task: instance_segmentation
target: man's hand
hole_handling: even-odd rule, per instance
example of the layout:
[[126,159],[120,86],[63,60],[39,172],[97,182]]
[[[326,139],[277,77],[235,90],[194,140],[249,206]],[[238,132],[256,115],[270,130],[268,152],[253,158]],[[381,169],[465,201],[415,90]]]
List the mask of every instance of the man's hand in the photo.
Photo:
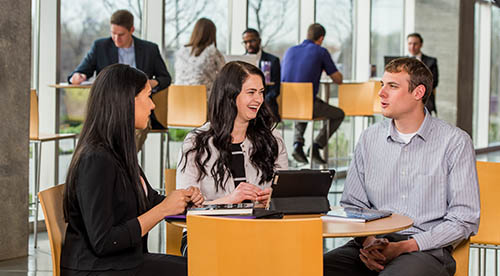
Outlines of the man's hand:
[[363,249],[360,249],[360,258],[367,267],[372,270],[379,272],[384,269],[383,263],[385,264],[387,258],[381,252],[389,245],[389,241],[386,239],[378,239],[373,236],[368,236],[363,243]]
[[71,84],[73,84],[78,85],[82,83],[82,82],[87,80],[87,76],[84,74],[76,72],[76,73],[73,74],[70,80]]
[[360,258],[370,270],[378,271],[379,272],[384,269],[383,265],[388,263],[402,254],[408,252],[419,251],[418,246],[415,240],[413,239],[397,242],[390,242],[386,239],[377,239],[373,237],[368,237],[363,244],[364,248],[360,250]]

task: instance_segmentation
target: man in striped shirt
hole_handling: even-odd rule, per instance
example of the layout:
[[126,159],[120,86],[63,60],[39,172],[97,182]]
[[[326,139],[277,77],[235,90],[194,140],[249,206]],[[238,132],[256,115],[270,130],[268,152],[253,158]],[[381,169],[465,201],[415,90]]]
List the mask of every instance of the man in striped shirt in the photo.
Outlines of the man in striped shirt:
[[324,275],[455,275],[455,262],[451,255],[453,248],[461,241],[476,233],[479,225],[480,207],[474,149],[470,137],[463,131],[441,120],[431,116],[425,108],[425,104],[432,90],[432,73],[420,60],[408,58],[401,58],[392,61],[386,67],[379,93],[383,115],[389,119],[374,125],[364,131],[356,147],[353,160],[349,169],[340,205],[392,211],[412,218],[414,223],[413,227],[393,234],[354,239],[343,246],[327,253],[324,258]]

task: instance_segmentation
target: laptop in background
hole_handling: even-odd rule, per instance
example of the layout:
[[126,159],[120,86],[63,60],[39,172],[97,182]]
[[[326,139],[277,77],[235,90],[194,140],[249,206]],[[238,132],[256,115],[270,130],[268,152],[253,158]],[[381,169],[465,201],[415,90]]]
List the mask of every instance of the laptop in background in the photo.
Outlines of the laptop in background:
[[243,61],[259,67],[258,64],[257,55],[251,54],[249,55],[226,55],[224,56],[226,64],[227,63],[231,61]]

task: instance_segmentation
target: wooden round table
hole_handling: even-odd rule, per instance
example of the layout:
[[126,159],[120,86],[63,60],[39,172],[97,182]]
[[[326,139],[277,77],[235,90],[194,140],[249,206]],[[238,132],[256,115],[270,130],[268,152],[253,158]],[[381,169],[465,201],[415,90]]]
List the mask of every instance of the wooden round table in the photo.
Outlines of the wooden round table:
[[[323,221],[323,238],[357,237],[360,237],[373,235],[386,234],[400,231],[409,228],[413,225],[413,220],[406,216],[397,214],[393,214],[389,217],[364,223],[365,222],[335,221]],[[284,217],[284,219],[307,218],[320,218],[322,215],[288,215]],[[185,221],[172,221],[171,224],[179,227],[186,228],[187,226]]]

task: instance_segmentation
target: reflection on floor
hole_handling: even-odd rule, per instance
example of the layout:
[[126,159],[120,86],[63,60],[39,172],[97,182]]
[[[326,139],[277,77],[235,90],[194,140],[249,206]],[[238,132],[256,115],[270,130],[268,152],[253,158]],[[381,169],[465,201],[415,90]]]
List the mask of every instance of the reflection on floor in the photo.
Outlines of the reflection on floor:
[[[30,235],[29,249],[28,256],[0,262],[0,276],[19,276],[24,275],[35,276],[48,276],[52,275],[52,264],[48,239],[47,234],[44,232],[39,234],[38,243],[38,248],[34,249],[32,243],[32,235]],[[165,252],[164,239],[164,222],[158,226],[153,229],[149,236],[149,242],[148,246],[151,252]],[[333,184],[329,196],[330,203],[333,205],[338,205],[344,185],[344,179],[337,179]],[[478,275],[478,249],[471,249],[470,268],[470,276]],[[343,244],[349,239],[325,239],[324,244],[324,253]],[[491,153],[478,155],[477,159],[483,161],[500,162],[500,151]],[[494,250],[488,250],[487,255],[488,263],[492,264],[496,256]],[[486,271],[486,275],[495,275],[494,266],[488,265]]]

